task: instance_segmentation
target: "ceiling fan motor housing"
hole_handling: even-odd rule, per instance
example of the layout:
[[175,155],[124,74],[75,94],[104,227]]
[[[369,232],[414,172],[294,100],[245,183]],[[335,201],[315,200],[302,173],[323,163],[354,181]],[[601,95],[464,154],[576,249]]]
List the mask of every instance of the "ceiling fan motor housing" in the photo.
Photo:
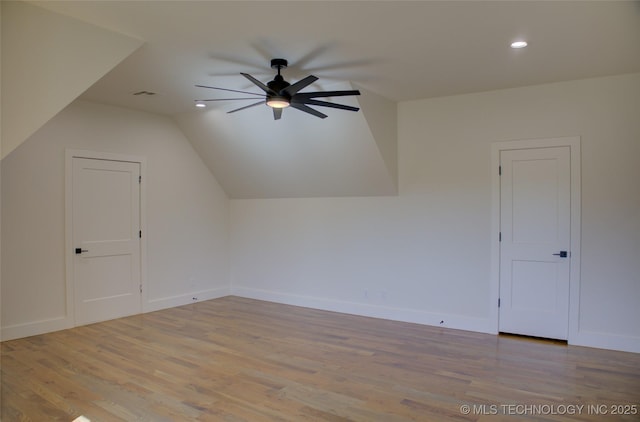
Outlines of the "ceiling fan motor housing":
[[282,92],[281,91],[286,88],[291,84],[284,80],[284,78],[279,74],[275,76],[274,80],[271,81],[266,84],[269,88],[277,93],[282,94],[286,94]]

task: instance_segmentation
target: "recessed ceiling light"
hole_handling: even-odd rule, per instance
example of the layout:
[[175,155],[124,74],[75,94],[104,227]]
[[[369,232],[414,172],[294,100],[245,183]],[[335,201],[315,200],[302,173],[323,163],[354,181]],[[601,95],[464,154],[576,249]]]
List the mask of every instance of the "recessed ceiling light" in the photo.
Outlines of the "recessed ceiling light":
[[206,106],[206,104],[202,102],[196,102],[195,105],[196,107],[201,108],[205,108]]
[[511,48],[518,49],[520,49],[525,47],[529,44],[525,41],[515,41],[511,43]]

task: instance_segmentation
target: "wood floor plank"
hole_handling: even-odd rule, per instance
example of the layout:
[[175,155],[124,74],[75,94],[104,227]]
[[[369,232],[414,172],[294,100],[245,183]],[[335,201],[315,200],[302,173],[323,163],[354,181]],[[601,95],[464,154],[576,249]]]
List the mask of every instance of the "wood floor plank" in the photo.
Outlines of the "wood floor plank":
[[[190,305],[2,343],[2,421],[69,421],[82,414],[94,421],[268,421],[374,421],[395,422],[418,421],[598,421],[605,420],[640,421],[640,354],[600,350],[510,336],[497,336],[355,316],[232,297],[228,297]],[[614,405],[629,406],[631,415],[594,414],[593,409],[610,410]],[[592,410],[569,415],[557,409],[592,405]]]

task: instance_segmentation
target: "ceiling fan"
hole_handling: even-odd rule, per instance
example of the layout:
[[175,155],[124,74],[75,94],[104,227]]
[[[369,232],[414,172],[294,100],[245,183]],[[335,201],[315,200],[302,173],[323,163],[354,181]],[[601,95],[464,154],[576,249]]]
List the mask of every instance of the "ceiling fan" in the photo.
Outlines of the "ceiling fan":
[[289,106],[323,119],[328,116],[308,106],[311,105],[354,111],[358,111],[360,108],[318,100],[318,98],[361,95],[358,90],[325,91],[321,92],[299,92],[303,89],[318,80],[317,76],[310,75],[293,84],[285,81],[281,74],[281,69],[288,67],[287,59],[271,59],[271,68],[277,69],[277,74],[274,79],[266,84],[266,85],[247,73],[240,73],[264,92],[260,94],[245,91],[200,85],[196,85],[196,87],[206,88],[250,95],[255,97],[249,97],[195,100],[199,103],[214,101],[243,100],[261,100],[252,104],[229,111],[228,113],[232,113],[260,105],[265,104],[273,109],[274,120],[280,120],[283,109]]

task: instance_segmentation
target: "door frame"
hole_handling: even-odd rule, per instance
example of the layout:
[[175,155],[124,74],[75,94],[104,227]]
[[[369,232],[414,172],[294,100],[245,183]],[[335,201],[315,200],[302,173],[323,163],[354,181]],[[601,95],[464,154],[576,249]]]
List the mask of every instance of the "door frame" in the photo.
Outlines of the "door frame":
[[140,230],[142,230],[142,236],[140,243],[140,281],[142,289],[140,309],[143,310],[148,297],[147,288],[147,264],[146,219],[146,157],[125,154],[111,153],[72,149],[65,149],[65,261],[66,295],[66,316],[71,326],[76,326],[74,292],[75,287],[74,280],[74,269],[73,262],[75,255],[73,241],[73,158],[79,158],[138,163],[140,167],[140,174],[141,178],[140,189]]
[[499,239],[500,225],[500,177],[499,173],[500,157],[500,152],[508,150],[529,149],[567,146],[570,150],[570,191],[570,248],[571,252],[569,290],[569,320],[568,341],[570,345],[573,339],[576,339],[579,332],[580,302],[580,281],[581,209],[581,171],[580,167],[581,159],[581,141],[580,136],[575,137],[567,137],[536,139],[529,139],[493,142],[491,146],[491,182],[492,186],[491,237],[491,277],[490,288],[491,312],[490,317],[494,324],[496,333],[499,333],[499,315],[498,302],[500,295],[500,243]]

